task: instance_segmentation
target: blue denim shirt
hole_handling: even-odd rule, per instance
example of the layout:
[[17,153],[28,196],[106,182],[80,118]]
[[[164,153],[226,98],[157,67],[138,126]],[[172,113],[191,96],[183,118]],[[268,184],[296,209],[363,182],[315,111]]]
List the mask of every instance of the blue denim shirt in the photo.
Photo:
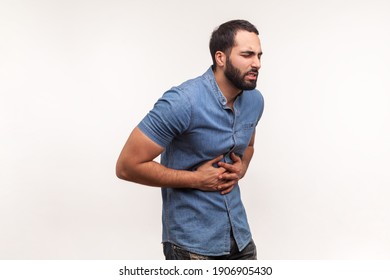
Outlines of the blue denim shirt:
[[[227,102],[216,83],[211,66],[206,73],[169,90],[157,101],[153,108],[145,117],[138,126],[151,140],[165,148],[161,156],[161,164],[172,169],[183,170],[194,170],[203,163],[220,155],[224,155],[224,161],[231,163],[230,154],[233,152],[241,157],[248,145],[257,124],[262,114],[264,105],[263,98],[258,90],[243,91],[234,102],[234,111],[226,106]],[[230,250],[230,236],[232,232],[240,251],[249,243],[252,238],[245,211],[240,195],[240,189],[237,184],[230,193],[223,195],[218,192],[206,192],[192,189],[162,188],[163,210],[162,218],[163,228],[163,242],[171,242],[189,251],[199,254],[214,256],[228,254]]]

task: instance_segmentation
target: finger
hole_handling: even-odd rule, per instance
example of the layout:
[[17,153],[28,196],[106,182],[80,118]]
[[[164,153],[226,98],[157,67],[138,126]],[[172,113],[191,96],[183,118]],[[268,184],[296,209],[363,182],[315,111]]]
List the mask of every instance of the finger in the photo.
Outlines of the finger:
[[227,172],[222,174],[219,176],[220,181],[221,180],[229,181],[234,180],[238,180],[239,178],[238,174],[236,173],[231,173]]
[[224,168],[228,171],[234,173],[238,172],[238,170],[234,165],[223,162],[219,162],[218,164],[219,166]]
[[232,191],[235,186],[235,185],[232,186],[220,192],[222,196],[223,195],[224,195]]
[[241,158],[238,156],[233,152],[230,154],[231,159],[235,162],[241,161]]
[[220,167],[217,169],[217,173],[220,175],[224,174],[224,173],[228,171],[224,168],[222,167]]
[[238,180],[231,180],[227,181],[224,181],[226,182],[222,183],[218,186],[218,190],[221,191],[223,191],[237,184]]
[[223,155],[221,155],[207,162],[210,164],[211,165],[218,163],[223,157]]

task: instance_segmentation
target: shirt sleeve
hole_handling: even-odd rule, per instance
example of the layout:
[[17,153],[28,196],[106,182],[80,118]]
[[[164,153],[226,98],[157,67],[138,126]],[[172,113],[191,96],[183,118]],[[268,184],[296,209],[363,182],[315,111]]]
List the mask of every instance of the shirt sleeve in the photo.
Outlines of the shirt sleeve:
[[260,97],[259,100],[260,98],[259,102],[260,100],[259,105],[259,113],[256,123],[256,127],[261,118],[264,110],[264,99],[262,94],[260,93],[262,92],[258,92],[258,96]]
[[165,93],[155,104],[153,108],[144,118],[139,124],[138,127],[143,133],[153,141],[165,149],[169,145],[176,136],[181,134],[186,131],[190,123],[191,117],[191,104],[188,96],[177,88],[173,88]]

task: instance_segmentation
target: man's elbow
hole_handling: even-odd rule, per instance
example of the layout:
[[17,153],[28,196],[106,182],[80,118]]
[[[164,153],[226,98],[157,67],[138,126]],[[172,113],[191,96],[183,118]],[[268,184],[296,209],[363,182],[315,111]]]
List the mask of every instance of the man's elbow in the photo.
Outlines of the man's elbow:
[[128,181],[133,181],[132,178],[131,173],[132,175],[131,169],[129,169],[126,165],[119,161],[118,161],[116,165],[116,176],[120,179]]
[[121,165],[118,164],[120,163],[117,163],[116,168],[116,176],[120,179],[126,180],[125,179],[126,175]]

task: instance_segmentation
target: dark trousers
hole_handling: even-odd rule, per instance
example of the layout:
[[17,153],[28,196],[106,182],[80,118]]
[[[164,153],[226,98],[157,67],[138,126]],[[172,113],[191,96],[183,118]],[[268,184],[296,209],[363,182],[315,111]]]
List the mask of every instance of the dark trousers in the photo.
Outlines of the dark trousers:
[[220,256],[208,256],[196,254],[188,251],[178,246],[168,242],[164,242],[163,247],[164,253],[166,260],[257,260],[257,253],[256,246],[253,240],[240,252],[235,241],[233,237],[231,239],[231,249],[229,254]]

